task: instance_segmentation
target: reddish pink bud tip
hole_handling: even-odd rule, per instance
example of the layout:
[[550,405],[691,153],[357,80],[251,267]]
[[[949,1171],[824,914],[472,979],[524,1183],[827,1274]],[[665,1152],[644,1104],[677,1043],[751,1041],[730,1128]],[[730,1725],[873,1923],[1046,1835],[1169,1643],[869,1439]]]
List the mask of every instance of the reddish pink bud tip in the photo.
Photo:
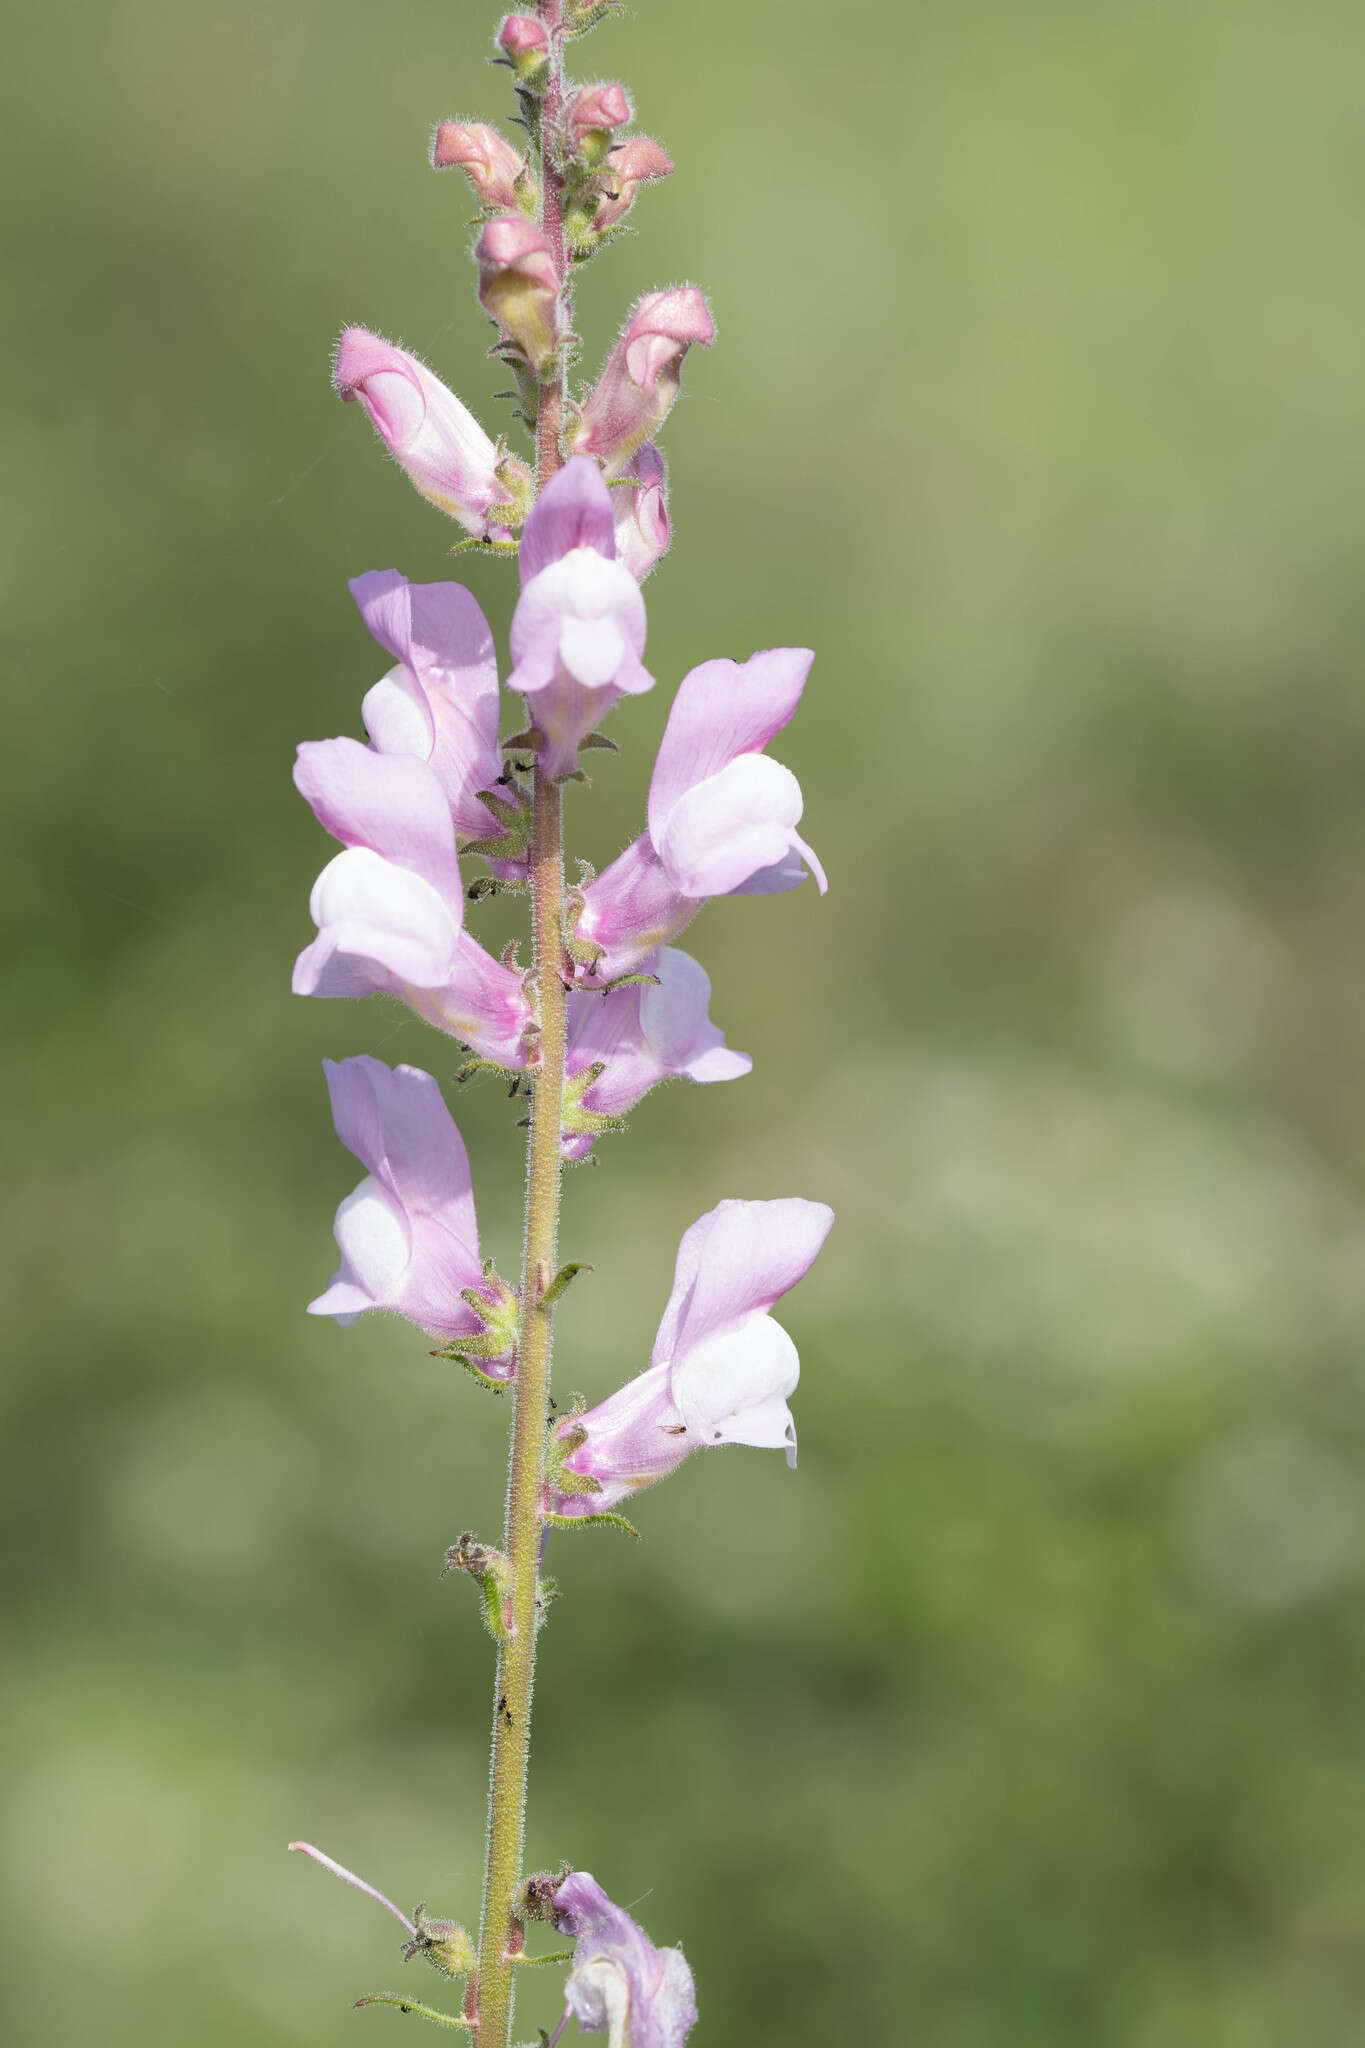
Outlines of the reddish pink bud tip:
[[514,14],[507,17],[502,24],[497,37],[498,46],[510,57],[517,58],[548,50],[548,36],[544,25],[535,17]]
[[618,82],[584,86],[575,96],[569,108],[569,124],[576,138],[592,130],[612,130],[629,122],[632,117],[630,102],[624,88]]

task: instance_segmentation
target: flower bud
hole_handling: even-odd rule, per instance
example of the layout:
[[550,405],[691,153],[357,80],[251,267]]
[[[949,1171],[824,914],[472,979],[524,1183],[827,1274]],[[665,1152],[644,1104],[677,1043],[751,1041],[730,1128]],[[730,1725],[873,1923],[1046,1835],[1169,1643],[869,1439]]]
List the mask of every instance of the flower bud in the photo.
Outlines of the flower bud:
[[636,450],[662,428],[679,390],[681,362],[693,343],[708,345],[714,340],[714,328],[704,295],[695,287],[685,286],[647,294],[633,310],[582,413],[573,444],[577,452],[595,455],[609,475],[618,474]]
[[404,1961],[420,1956],[446,1978],[459,1979],[468,1976],[474,1968],[476,1957],[474,1944],[468,1932],[461,1924],[427,1916],[424,1904],[419,1904],[415,1913],[415,1932],[403,1949]]
[[601,194],[592,222],[592,229],[599,234],[617,224],[632,207],[638,185],[659,180],[673,172],[674,165],[660,145],[648,137],[636,136],[627,139],[610,150],[596,182]]
[[533,223],[519,216],[504,214],[486,223],[473,252],[480,271],[479,297],[481,304],[512,344],[540,374],[553,355],[559,340],[559,296],[561,283],[548,239]]
[[340,336],[333,376],[334,386],[343,400],[359,399],[386,445],[420,493],[457,520],[476,538],[489,538],[508,525],[519,525],[532,488],[529,472],[516,457],[504,457],[467,408],[418,358],[362,328],[350,328]]
[[549,39],[543,23],[533,16],[513,13],[503,21],[495,40],[514,73],[518,84],[529,91],[538,91],[549,72]]
[[618,82],[584,86],[576,93],[567,110],[567,125],[575,150],[589,164],[599,164],[609,148],[611,132],[632,120],[631,106],[624,88]]
[[518,203],[516,186],[523,169],[523,158],[497,130],[486,123],[440,122],[433,141],[432,160],[434,168],[458,167],[465,173],[481,205],[502,211],[514,210]]
[[621,471],[622,479],[632,479],[630,487],[622,480],[612,488],[617,560],[641,583],[669,547],[670,529],[666,492],[666,470],[662,455],[654,442],[644,442]]

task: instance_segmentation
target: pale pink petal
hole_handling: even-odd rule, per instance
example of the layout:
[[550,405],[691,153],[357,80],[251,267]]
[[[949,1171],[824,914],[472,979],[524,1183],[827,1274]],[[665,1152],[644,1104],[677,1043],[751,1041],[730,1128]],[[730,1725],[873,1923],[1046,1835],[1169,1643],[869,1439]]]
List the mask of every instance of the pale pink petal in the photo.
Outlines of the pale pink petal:
[[586,456],[573,457],[561,467],[540,495],[522,533],[519,550],[519,571],[523,587],[545,568],[576,549],[589,548],[611,561],[616,553],[612,495],[596,463]]
[[679,1247],[673,1290],[656,1338],[652,1363],[675,1360],[758,1311],[765,1312],[803,1277],[815,1259],[834,1221],[829,1207],[796,1197],[765,1201],[725,1200],[686,1231]]
[[679,687],[658,754],[650,786],[648,820],[656,843],[672,808],[690,788],[721,771],[739,756],[759,753],[793,718],[814,658],[810,650],[781,648],[757,653],[744,663],[715,658],[691,670]]
[[465,1146],[438,1083],[428,1074],[407,1064],[392,1068],[371,1056],[359,1056],[338,1062],[323,1061],[337,1134],[343,1144],[389,1187],[406,1209],[441,1213],[447,1225],[464,1244],[472,1261],[478,1259],[478,1238],[470,1171]]
[[477,791],[494,786],[503,768],[498,738],[499,698],[495,651],[488,623],[470,592],[455,583],[411,584],[394,570],[354,578],[350,588],[371,635],[400,663],[400,672],[387,676],[366,695],[363,714],[373,745],[382,753],[413,753],[428,761],[445,791],[459,832],[476,838],[487,830],[487,814],[477,801]]
[[348,847],[365,848],[421,876],[450,900],[452,908],[463,903],[449,802],[433,772],[423,762],[406,755],[382,755],[347,737],[299,745],[294,777],[296,784],[326,830]]

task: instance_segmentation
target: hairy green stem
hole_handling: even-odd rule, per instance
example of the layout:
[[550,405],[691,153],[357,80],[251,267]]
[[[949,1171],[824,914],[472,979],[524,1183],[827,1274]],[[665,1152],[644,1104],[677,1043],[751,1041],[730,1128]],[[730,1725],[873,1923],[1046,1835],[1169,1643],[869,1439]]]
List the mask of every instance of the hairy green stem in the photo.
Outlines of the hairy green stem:
[[[518,1346],[504,1544],[512,1572],[510,1638],[500,1646],[495,1684],[486,1868],[475,2001],[474,2048],[509,2048],[515,1963],[524,1935],[515,1910],[521,1872],[534,1671],[541,1534],[540,1502],[550,1386],[553,1302],[544,1299],[557,1270],[561,1119],[566,1037],[562,926],[564,896],[561,787],[535,769],[531,864],[533,979],[540,1026],[540,1047],[528,1146],[526,1211]],[[542,225],[565,278],[561,181],[554,164],[553,143],[562,97],[560,0],[542,0],[541,16],[551,36],[552,66],[541,121]],[[540,389],[537,426],[539,489],[543,489],[562,461],[563,373],[560,368]]]

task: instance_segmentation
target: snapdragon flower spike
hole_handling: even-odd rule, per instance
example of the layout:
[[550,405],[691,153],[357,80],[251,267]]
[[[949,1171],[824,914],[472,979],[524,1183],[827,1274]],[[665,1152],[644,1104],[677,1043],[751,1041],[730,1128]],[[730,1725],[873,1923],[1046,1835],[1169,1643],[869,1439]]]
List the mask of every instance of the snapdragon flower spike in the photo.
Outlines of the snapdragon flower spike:
[[508,530],[520,526],[534,486],[527,464],[499,449],[460,400],[414,355],[361,328],[349,328],[340,336],[332,381],[342,400],[360,400],[388,449],[421,494],[460,523],[476,540],[508,542]]
[[397,994],[425,1019],[499,1065],[522,1069],[528,1060],[534,1021],[521,976],[492,959],[463,929],[464,904],[450,805],[432,766],[411,755],[378,753],[347,737],[300,745],[294,779],[323,827],[346,848],[321,871],[309,899],[318,936],[295,961],[294,993],[330,998],[355,997],[381,991]]
[[502,213],[486,223],[475,245],[474,254],[481,275],[477,294],[484,309],[500,328],[505,341],[542,377],[551,365],[561,339],[560,296],[561,282],[549,241],[539,227],[519,214]]
[[525,163],[521,154],[493,127],[486,123],[445,121],[438,125],[432,143],[432,162],[435,169],[454,167],[464,172],[481,206],[501,211],[515,210],[519,205],[518,182],[522,177]]
[[600,234],[617,225],[631,208],[639,185],[657,181],[672,173],[675,167],[661,146],[649,137],[635,135],[613,146],[596,181],[600,196],[591,224],[595,233]]
[[368,1169],[367,1177],[339,1206],[333,1228],[342,1262],[324,1292],[307,1306],[310,1314],[330,1316],[346,1326],[370,1310],[391,1311],[450,1344],[498,1336],[481,1367],[491,1378],[512,1377],[515,1320],[509,1313],[510,1292],[482,1267],[470,1171],[465,1147],[434,1078],[406,1064],[393,1069],[369,1056],[324,1063],[337,1137]]
[[647,442],[633,455],[620,474],[631,483],[618,482],[611,491],[614,518],[617,560],[641,583],[669,548],[670,524],[667,506],[667,477],[664,459],[656,444]]
[[[799,1379],[799,1359],[791,1338],[767,1311],[809,1271],[833,1223],[833,1212],[824,1204],[791,1198],[767,1201],[725,1200],[691,1226],[680,1241],[674,1283],[647,1370],[591,1411],[561,1421],[555,1433],[560,1449],[551,1466],[553,1510],[575,1518],[611,1510],[630,1495],[670,1473],[694,1450],[726,1443],[785,1449],[789,1465],[795,1466],[797,1439],[787,1402]],[[596,1482],[597,1491],[572,1492],[575,1477]]]
[[679,392],[682,361],[690,345],[713,343],[715,330],[704,295],[697,288],[686,285],[648,294],[635,305],[590,397],[584,405],[573,438],[574,451],[595,456],[610,476],[619,473],[636,449],[660,431]]
[[653,687],[653,678],[640,661],[646,638],[646,611],[635,577],[616,558],[617,542],[613,496],[590,458],[571,458],[549,482],[529,517],[518,552],[522,589],[509,632],[513,667],[507,686],[524,694],[532,723],[540,735],[539,763],[546,776],[561,777],[575,772],[579,741],[598,724],[622,693],[640,694]]
[[762,752],[772,737],[790,723],[814,658],[808,649],[775,649],[756,654],[743,664],[721,658],[692,669],[679,688],[657,757],[649,793],[648,830],[578,895],[572,949],[595,977],[609,980],[637,969],[649,952],[681,931],[707,898],[720,895],[778,893],[799,885],[809,869],[822,895],[828,886],[821,863],[796,830],[804,806],[797,777]]
[[631,984],[603,995],[579,991],[569,994],[563,1153],[569,1159],[585,1158],[598,1134],[611,1127],[653,1087],[673,1077],[705,1084],[738,1078],[752,1071],[751,1057],[726,1047],[725,1035],[708,1017],[711,983],[702,966],[681,950],[662,948],[644,963],[643,971],[657,980]]
[[566,1986],[566,1997],[582,2033],[607,2033],[609,2048],[681,2048],[698,2017],[692,1973],[680,1948],[656,1948],[629,1915],[615,1905],[590,1873],[575,1870],[557,1886],[552,1915],[557,1931],[574,1939],[574,1964]]

